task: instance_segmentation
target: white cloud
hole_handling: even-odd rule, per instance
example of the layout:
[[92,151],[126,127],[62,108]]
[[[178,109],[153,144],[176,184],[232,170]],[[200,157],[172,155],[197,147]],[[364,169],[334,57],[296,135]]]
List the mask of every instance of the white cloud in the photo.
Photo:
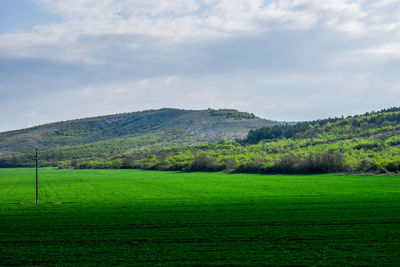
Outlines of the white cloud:
[[176,79],[176,77],[174,76],[170,76],[165,79],[165,83],[168,84],[173,83]]
[[379,57],[400,58],[400,43],[388,43],[383,45],[366,49],[358,51],[358,53],[365,55],[371,55]]
[[340,64],[364,65],[371,66],[377,66],[377,64],[384,64],[400,60],[400,43],[393,42],[389,42],[381,45],[375,45],[360,49],[356,49],[348,52],[345,57],[335,60]]
[[[399,29],[400,20],[397,14],[400,9],[399,5],[392,1],[381,1],[375,4],[365,1],[327,0],[323,1],[315,0],[283,0],[277,1],[249,0],[172,0],[166,1],[150,0],[146,1],[134,0],[35,0],[49,11],[63,17],[65,22],[53,24],[36,26],[32,32],[21,32],[4,34],[0,36],[0,55],[9,56],[44,58],[53,60],[94,64],[105,63],[97,55],[124,40],[120,40],[100,45],[88,44],[83,40],[97,36],[110,35],[126,36],[128,43],[131,36],[147,36],[153,38],[160,38],[164,42],[195,42],[232,37],[238,37],[242,35],[260,34],[266,32],[284,30],[306,30],[315,27],[323,27],[348,34],[361,36],[381,33],[385,31],[393,32]],[[134,44],[130,43],[125,45],[133,50],[142,44]],[[391,8],[388,19],[387,7]]]

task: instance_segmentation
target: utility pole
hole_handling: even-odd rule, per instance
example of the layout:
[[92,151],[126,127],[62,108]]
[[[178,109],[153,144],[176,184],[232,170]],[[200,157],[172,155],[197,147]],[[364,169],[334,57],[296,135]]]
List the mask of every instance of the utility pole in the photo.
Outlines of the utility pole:
[[39,197],[38,184],[39,186],[38,181],[38,147],[36,147],[36,202],[35,202],[37,206],[39,203]]

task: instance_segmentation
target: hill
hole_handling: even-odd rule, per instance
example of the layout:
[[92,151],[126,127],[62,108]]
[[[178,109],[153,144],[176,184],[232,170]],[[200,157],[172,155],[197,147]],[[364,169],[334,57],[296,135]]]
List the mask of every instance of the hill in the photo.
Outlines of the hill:
[[42,163],[50,165],[61,160],[94,157],[103,157],[140,150],[151,147],[161,148],[175,146],[197,145],[224,140],[232,140],[245,137],[250,129],[274,125],[275,122],[258,118],[253,114],[230,109],[214,110],[185,110],[165,108],[158,110],[151,110],[59,122],[43,125],[21,130],[0,133],[0,166],[28,166],[32,164],[32,150],[37,146],[41,152]]
[[279,138],[291,138],[295,139],[316,137],[329,138],[330,140],[345,139],[350,139],[356,137],[365,137],[383,139],[398,134],[398,125],[400,122],[400,108],[393,107],[376,112],[368,112],[362,115],[350,116],[346,118],[331,118],[306,122],[301,122],[294,124],[283,125],[283,124],[252,130],[251,129],[244,143],[255,144],[262,140],[271,140]]
[[265,173],[319,173],[342,172],[366,172],[383,173],[400,171],[400,108],[393,108],[375,112],[344,118],[335,118],[262,128],[250,131],[246,138],[240,141],[224,142],[188,147],[144,151],[107,158],[68,162],[64,162],[60,167],[86,168],[133,168],[167,170],[208,171],[252,172]]

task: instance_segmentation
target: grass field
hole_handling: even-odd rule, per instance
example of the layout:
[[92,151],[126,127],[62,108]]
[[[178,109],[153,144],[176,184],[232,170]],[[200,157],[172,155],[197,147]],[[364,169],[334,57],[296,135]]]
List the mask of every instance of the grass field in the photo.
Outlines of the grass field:
[[109,265],[113,264],[164,265],[191,264],[292,265],[400,265],[400,177],[319,175],[311,176],[260,175],[213,173],[185,173],[130,170],[57,170],[49,168],[40,170],[40,206],[32,205],[35,195],[33,169],[0,169],[0,265]]

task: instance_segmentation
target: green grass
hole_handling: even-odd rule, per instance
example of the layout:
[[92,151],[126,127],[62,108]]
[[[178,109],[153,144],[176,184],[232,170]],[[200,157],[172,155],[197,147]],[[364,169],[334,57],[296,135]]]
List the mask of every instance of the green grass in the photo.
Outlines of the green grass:
[[213,173],[185,173],[130,170],[57,170],[49,168],[40,170],[40,206],[32,205],[35,194],[33,169],[0,169],[0,265],[109,265],[113,264],[164,265],[191,264],[292,265],[400,265],[400,177],[319,175],[311,176],[260,175]]

